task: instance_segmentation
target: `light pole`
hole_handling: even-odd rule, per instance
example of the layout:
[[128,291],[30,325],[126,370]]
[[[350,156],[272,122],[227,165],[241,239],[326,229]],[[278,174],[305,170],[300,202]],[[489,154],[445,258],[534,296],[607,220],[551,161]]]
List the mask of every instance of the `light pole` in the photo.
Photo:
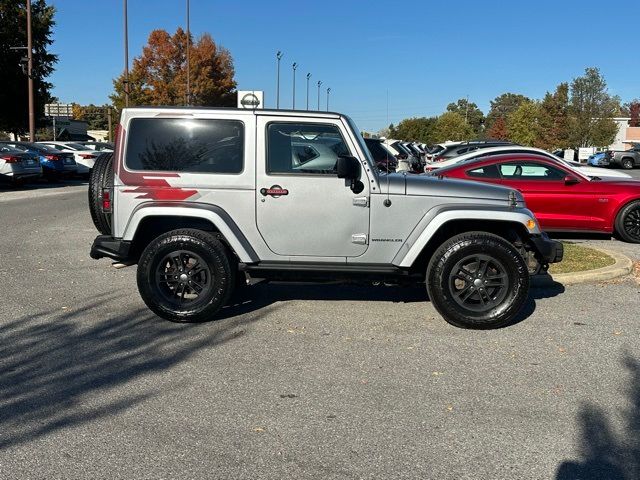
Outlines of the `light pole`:
[[326,93],[327,97],[326,106],[326,110],[329,111],[329,97],[331,90],[331,88],[327,88]]
[[125,107],[128,107],[129,103],[129,79],[128,56],[128,23],[127,4],[127,0],[123,0],[124,31],[124,59],[125,63],[124,68],[124,85],[125,103]]
[[31,1],[27,0],[26,4],[27,10],[27,51],[28,49],[27,57],[28,95],[28,105],[29,111],[28,115],[29,119],[29,140],[32,142],[36,141],[35,136],[35,125],[34,102],[33,82],[32,73],[33,60],[31,14]]
[[276,108],[279,109],[279,96],[280,76],[280,61],[283,55],[281,51],[278,51],[276,55],[277,61],[277,95]]
[[307,73],[306,78],[307,81],[306,86],[306,110],[309,110],[309,82],[312,75],[311,73]]
[[296,78],[296,70],[298,65],[295,61],[292,65],[293,75],[293,94],[292,109],[295,110],[295,90],[296,84],[295,82]]
[[318,95],[317,100],[318,98],[317,107],[318,112],[320,109],[320,90],[322,83],[322,81],[318,81],[317,83],[318,91]]
[[187,78],[186,87],[186,106],[190,105],[190,0],[186,0],[186,65],[186,74]]

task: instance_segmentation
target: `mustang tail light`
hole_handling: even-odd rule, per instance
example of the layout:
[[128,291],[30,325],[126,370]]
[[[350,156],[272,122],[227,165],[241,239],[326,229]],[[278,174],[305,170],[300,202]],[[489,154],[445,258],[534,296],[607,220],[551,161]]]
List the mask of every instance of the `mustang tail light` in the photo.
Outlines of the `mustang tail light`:
[[61,160],[61,157],[57,155],[45,155],[44,157],[48,160],[53,161],[57,161]]
[[11,155],[2,155],[4,156],[0,156],[0,158],[6,162],[7,163],[18,163],[21,161],[20,157],[15,156]]

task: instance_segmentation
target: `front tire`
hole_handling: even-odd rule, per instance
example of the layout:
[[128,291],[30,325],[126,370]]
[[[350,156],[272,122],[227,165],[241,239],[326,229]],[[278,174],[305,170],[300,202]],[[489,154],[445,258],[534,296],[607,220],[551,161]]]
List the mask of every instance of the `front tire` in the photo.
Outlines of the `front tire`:
[[640,200],[638,200],[630,203],[621,209],[616,218],[615,227],[616,232],[622,240],[631,243],[640,243]]
[[236,270],[232,267],[234,263],[226,246],[212,234],[194,229],[181,229],[171,231],[160,236],[154,240],[145,248],[138,263],[137,280],[140,295],[149,308],[160,317],[175,322],[200,322],[210,320],[228,301],[233,291],[236,280]]
[[453,237],[444,243],[433,255],[427,269],[427,290],[431,301],[436,309],[448,323],[461,328],[482,329],[498,328],[513,322],[527,300],[529,287],[529,273],[526,263],[516,248],[502,237],[486,232],[467,232]]

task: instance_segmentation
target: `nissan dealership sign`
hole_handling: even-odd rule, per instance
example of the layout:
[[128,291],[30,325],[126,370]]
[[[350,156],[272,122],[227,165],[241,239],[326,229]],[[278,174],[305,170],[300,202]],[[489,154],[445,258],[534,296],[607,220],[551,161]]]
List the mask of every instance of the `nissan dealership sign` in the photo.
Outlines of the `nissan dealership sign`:
[[253,109],[263,108],[264,102],[264,92],[252,90],[253,91],[237,91],[237,99],[238,97],[237,106],[238,108]]

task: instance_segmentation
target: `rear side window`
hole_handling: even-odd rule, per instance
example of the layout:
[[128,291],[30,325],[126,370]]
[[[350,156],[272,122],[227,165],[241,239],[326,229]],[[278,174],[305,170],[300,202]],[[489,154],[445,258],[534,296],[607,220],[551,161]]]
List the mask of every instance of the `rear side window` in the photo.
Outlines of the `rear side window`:
[[233,120],[201,119],[139,118],[130,122],[127,138],[127,147],[125,157],[126,166],[132,170],[175,171],[198,173],[222,173],[233,174],[243,171],[244,149],[244,126],[242,122]]
[[499,175],[498,168],[494,165],[488,165],[481,167],[470,170],[467,170],[467,176],[471,177],[482,178],[500,178],[500,173]]

